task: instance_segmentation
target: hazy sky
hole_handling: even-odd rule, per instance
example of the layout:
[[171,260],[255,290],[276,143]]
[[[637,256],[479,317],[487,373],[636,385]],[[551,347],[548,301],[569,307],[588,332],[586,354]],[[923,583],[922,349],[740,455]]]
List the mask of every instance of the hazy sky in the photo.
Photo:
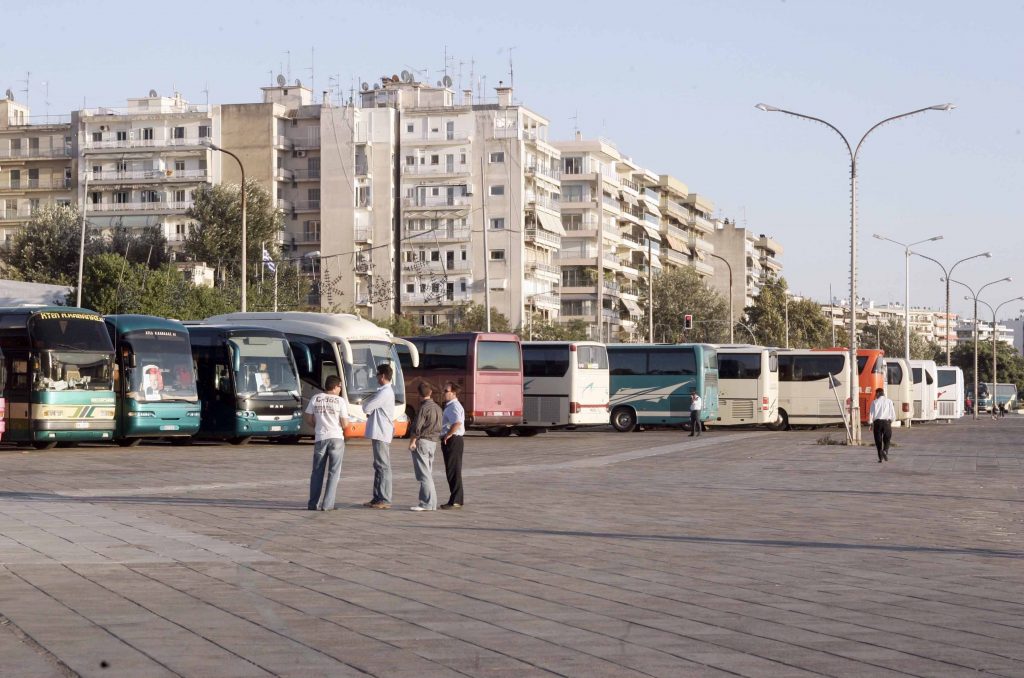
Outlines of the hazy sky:
[[[848,158],[839,138],[827,128],[788,116],[755,111],[758,101],[827,119],[855,141],[883,117],[949,101],[959,106],[951,113],[931,112],[876,130],[860,154],[860,293],[882,304],[904,299],[903,249],[870,238],[875,231],[906,242],[943,234],[945,240],[920,246],[922,251],[947,263],[989,249],[995,257],[963,264],[954,276],[974,286],[1011,274],[1018,280],[990,287],[981,297],[995,303],[1024,294],[1024,189],[1024,40],[1024,2],[878,1],[815,1],[533,2],[270,2],[81,3],[41,1],[3,4],[0,37],[0,85],[24,99],[26,71],[31,71],[29,99],[34,113],[62,113],[86,105],[123,106],[125,98],[176,89],[193,102],[227,103],[258,100],[261,87],[290,60],[290,74],[322,91],[333,74],[343,87],[405,70],[427,70],[431,82],[440,78],[447,46],[450,74],[468,84],[470,69],[491,88],[508,77],[509,47],[514,64],[516,99],[550,119],[554,138],[570,138],[576,122],[585,137],[606,137],[640,164],[677,177],[714,201],[720,213],[784,244],[784,274],[794,291],[825,301],[831,282],[835,296],[848,296],[849,246]],[[918,259],[912,267],[911,302],[942,308],[944,292],[937,265]],[[968,312],[962,289],[954,292],[954,310]],[[1024,306],[1014,302],[999,315],[1008,318]]]

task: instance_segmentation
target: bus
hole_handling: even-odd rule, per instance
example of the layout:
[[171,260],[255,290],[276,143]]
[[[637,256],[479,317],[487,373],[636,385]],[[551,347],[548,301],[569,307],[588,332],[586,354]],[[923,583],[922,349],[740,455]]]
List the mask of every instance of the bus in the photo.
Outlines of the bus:
[[913,377],[913,411],[912,420],[917,421],[934,421],[937,417],[938,412],[937,391],[937,366],[934,360],[911,360],[910,364]]
[[789,429],[796,425],[809,426],[844,424],[848,405],[849,353],[814,350],[787,349],[778,351],[779,373],[779,415],[782,428]]
[[717,349],[719,381],[719,419],[717,423],[723,425],[762,425],[777,429],[780,424],[778,408],[779,388],[777,350],[760,346],[748,345],[719,345]]
[[[876,390],[880,388],[885,389],[885,379],[884,352],[879,349],[857,349],[857,367],[859,375],[859,403],[861,424],[867,424],[869,415],[871,403],[874,399]],[[838,347],[819,349],[833,352],[844,351],[848,354],[850,349]]]
[[965,385],[964,375],[961,368],[953,366],[938,366],[937,371],[937,382],[938,418],[950,421],[964,417]]
[[74,307],[36,306],[30,307],[0,308],[0,350],[3,354],[6,377],[3,391],[6,402],[5,440],[31,444],[40,449],[50,448],[62,443],[111,440],[114,432],[115,398],[113,387],[113,347],[101,316],[93,311]]
[[[419,362],[418,351],[406,340],[392,336],[391,332],[355,315],[306,312],[248,312],[209,317],[206,322],[251,325],[275,329],[284,333],[292,350],[300,381],[303,412],[313,394],[322,392],[326,377],[334,375],[342,378],[342,397],[347,399],[350,425],[343,431],[346,438],[363,437],[367,420],[361,408],[362,401],[377,390],[376,371],[380,364],[390,364],[394,371],[393,386],[396,401],[394,413],[395,436],[404,436],[409,426],[406,391],[397,349],[402,346],[410,351],[410,364],[415,365]],[[313,437],[314,430],[303,422],[300,431],[288,440],[295,442],[302,436]]]
[[609,396],[610,380],[607,348],[604,344],[590,341],[538,341],[522,343],[523,363],[523,425],[516,431],[526,433],[542,431],[546,428],[562,428],[572,426],[609,424]]
[[912,385],[912,374],[905,360],[901,358],[884,358],[884,364],[886,371],[886,395],[893,401],[897,419],[893,422],[893,426],[910,426],[912,415],[913,396]]
[[7,381],[6,374],[6,364],[3,358],[2,350],[0,352],[0,440],[2,440],[4,432],[6,428],[6,400],[3,396]]
[[[1015,384],[1007,383],[998,383],[996,405],[1002,404],[1007,410],[1016,409],[1017,405],[1017,389]],[[992,407],[992,382],[979,382],[979,397],[977,401],[978,412],[990,411]]]
[[608,348],[610,375],[610,391],[611,423],[618,432],[631,432],[639,425],[689,425],[690,391],[695,389],[703,400],[701,422],[715,422],[719,415],[719,384],[717,351],[710,344],[610,344]]
[[147,315],[107,315],[104,320],[115,350],[114,387],[117,396],[114,439],[122,446],[135,446],[146,438],[186,438],[198,433],[200,424],[200,407],[193,368],[192,352],[187,328],[181,322]]
[[466,428],[482,429],[489,435],[505,436],[510,434],[514,427],[523,423],[523,372],[521,346],[517,336],[509,333],[491,333],[473,332],[406,338],[419,354],[419,366],[413,366],[411,353],[399,352],[405,377],[405,388],[408,393],[415,393],[419,383],[424,380],[432,386],[435,397],[439,400],[444,382],[451,381],[461,386],[460,400],[466,412]]
[[201,403],[200,426],[196,438],[225,440],[237,445],[247,444],[253,437],[282,438],[298,435],[302,418],[301,399],[295,362],[285,335],[277,330],[261,327],[188,323],[188,334],[192,351],[198,396]]

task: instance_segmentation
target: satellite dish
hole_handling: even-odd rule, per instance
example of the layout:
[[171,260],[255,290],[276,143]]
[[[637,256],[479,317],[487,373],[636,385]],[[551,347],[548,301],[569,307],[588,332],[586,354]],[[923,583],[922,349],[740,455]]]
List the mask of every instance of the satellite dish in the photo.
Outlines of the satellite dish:
[[411,73],[407,70],[403,70],[400,76],[402,81],[407,83],[412,82],[413,77]]
[[158,96],[157,90],[153,89],[152,88],[149,92],[149,97],[154,98]]
[[6,91],[5,95],[8,100],[12,100],[14,99],[12,90],[8,88]]
[[365,92],[369,90],[370,86],[368,82],[363,82],[361,85],[361,91]]
[[379,89],[380,87],[380,85],[376,83],[374,83],[373,88],[375,91]]
[[442,82],[441,81],[437,81],[436,84],[437,87],[441,87],[442,86]]
[[400,81],[398,75],[393,74],[391,77],[391,82],[393,83],[397,83]]
[[301,80],[297,78],[295,81],[295,86],[300,87],[302,86]]
[[442,80],[442,82],[443,86],[447,87],[451,87],[453,83],[451,76],[445,75]]
[[277,85],[282,87],[286,85],[286,78],[281,74],[279,74],[276,78]]

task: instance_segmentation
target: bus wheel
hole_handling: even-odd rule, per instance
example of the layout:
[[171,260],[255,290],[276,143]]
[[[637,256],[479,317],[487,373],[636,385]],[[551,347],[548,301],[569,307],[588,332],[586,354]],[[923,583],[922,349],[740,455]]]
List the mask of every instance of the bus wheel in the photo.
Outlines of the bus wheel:
[[547,430],[543,428],[529,427],[517,427],[513,430],[518,436],[525,437],[530,437],[535,436],[546,431]]
[[612,411],[611,416],[611,422],[614,428],[620,432],[631,432],[636,428],[637,420],[635,412],[630,407],[619,407]]
[[282,444],[292,445],[300,443],[301,436],[297,435],[290,435],[288,436],[284,436],[277,438],[277,441]]
[[251,440],[251,436],[244,436],[232,438],[228,441],[233,445],[239,445],[237,446],[247,445]]
[[57,441],[38,441],[33,443],[33,446],[38,450],[46,450],[53,449],[57,447]]
[[508,427],[492,427],[485,430],[486,435],[490,437],[506,437],[510,436],[512,432],[512,428]]
[[778,428],[775,430],[781,430],[786,431],[793,430],[789,423],[788,414],[785,410],[779,409],[779,415]]
[[125,447],[136,447],[142,442],[142,438],[122,438],[117,441],[120,446]]

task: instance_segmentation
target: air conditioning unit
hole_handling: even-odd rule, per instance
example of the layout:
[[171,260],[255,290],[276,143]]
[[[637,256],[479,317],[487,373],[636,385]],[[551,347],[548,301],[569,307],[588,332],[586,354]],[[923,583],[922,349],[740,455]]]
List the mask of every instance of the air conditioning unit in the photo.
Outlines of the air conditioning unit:
[[305,150],[299,150],[295,151],[295,157],[298,158],[302,158],[306,157],[307,153]]
[[474,187],[472,183],[468,183],[466,186],[466,196],[470,196],[474,195]]
[[109,129],[107,125],[101,125],[99,128],[101,132],[109,131],[107,130]]

